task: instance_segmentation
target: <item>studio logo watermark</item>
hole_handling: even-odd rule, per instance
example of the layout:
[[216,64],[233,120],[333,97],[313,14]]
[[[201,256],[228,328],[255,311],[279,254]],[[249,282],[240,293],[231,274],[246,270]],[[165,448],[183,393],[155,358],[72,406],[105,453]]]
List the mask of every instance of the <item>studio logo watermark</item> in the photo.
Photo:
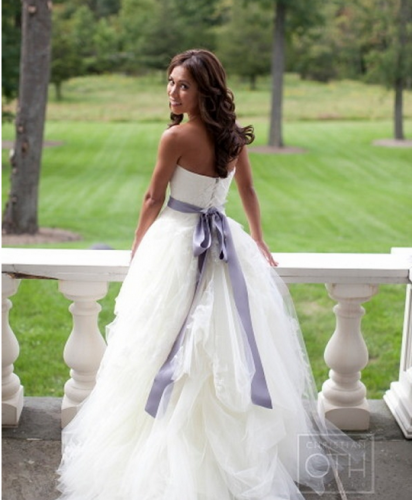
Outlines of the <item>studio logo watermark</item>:
[[[329,492],[331,497],[335,498],[336,493],[343,490],[347,497],[354,495],[366,495],[375,493],[374,446],[374,435],[367,433],[347,435],[354,441],[333,439],[333,445],[329,448],[318,443],[328,442],[322,439],[322,434],[315,440],[311,434],[298,436],[298,462],[300,466],[298,481],[300,485],[300,491],[309,499],[311,495],[318,496],[306,484],[315,484],[323,480],[327,483],[325,487],[326,491],[322,498],[327,498]],[[337,465],[336,469],[330,465],[332,461]],[[325,457],[329,454],[332,460]]]

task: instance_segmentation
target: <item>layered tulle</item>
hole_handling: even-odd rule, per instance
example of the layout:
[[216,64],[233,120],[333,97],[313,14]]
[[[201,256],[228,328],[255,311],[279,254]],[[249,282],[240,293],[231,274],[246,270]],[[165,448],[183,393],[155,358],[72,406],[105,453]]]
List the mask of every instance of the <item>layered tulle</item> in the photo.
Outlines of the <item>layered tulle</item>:
[[[108,346],[98,376],[96,387],[79,412],[63,433],[63,459],[59,469],[61,500],[272,500],[303,498],[295,483],[305,484],[321,493],[335,466],[333,457],[347,452],[345,435],[320,418],[316,411],[316,391],[296,316],[286,287],[262,256],[255,243],[236,222],[228,219],[248,291],[253,327],[273,406],[271,410],[251,404],[251,382],[254,372],[254,364],[236,307],[226,263],[219,260],[217,249],[212,247],[207,258],[206,270],[194,303],[193,298],[197,272],[197,259],[193,256],[191,243],[197,215],[179,213],[167,207],[149,230],[137,252],[116,303],[116,319],[107,329]],[[174,381],[163,396],[157,418],[152,418],[144,410],[153,380],[170,351],[176,337],[187,316],[188,320],[183,343],[174,361]]]

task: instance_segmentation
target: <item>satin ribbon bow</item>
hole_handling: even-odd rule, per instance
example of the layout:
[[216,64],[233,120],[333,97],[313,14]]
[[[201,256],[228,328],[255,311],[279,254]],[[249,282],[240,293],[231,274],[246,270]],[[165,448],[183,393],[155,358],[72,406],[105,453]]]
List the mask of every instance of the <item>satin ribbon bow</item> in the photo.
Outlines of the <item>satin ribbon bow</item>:
[[[219,258],[227,263],[235,302],[241,323],[245,332],[254,363],[255,369],[251,384],[251,399],[254,404],[267,408],[272,408],[272,404],[255,338],[251,319],[247,287],[236,252],[226,215],[216,207],[205,209],[169,197],[168,206],[174,210],[184,213],[199,213],[199,218],[193,237],[193,253],[198,259],[198,275],[196,283],[194,297],[196,296],[199,286],[202,280],[205,268],[206,256],[213,242],[213,236],[216,234],[219,251]],[[151,415],[155,418],[164,391],[173,381],[174,366],[173,361],[184,340],[184,335],[190,313],[185,319],[181,329],[166,360],[155,377],[145,409]]]
[[[193,252],[194,256],[199,258],[198,265],[199,272],[198,283],[201,279],[204,268],[204,261],[208,251],[211,247],[213,240],[213,234],[216,234],[218,244],[220,260],[228,262],[228,252],[226,244],[225,230],[226,218],[222,211],[215,207],[204,209],[200,209],[194,205],[184,204],[187,210],[194,210],[190,213],[199,213],[199,219],[193,235]],[[178,206],[182,208],[179,201],[171,198],[173,207]]]

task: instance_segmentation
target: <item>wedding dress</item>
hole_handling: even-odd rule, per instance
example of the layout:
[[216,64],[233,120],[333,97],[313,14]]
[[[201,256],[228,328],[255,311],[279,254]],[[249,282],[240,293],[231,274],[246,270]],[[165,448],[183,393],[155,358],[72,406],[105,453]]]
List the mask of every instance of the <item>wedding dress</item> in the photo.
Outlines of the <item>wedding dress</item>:
[[[222,179],[203,176],[178,166],[170,183],[171,200],[147,232],[133,260],[116,302],[116,319],[107,328],[108,346],[98,373],[96,386],[74,419],[63,431],[63,459],[58,471],[61,500],[269,500],[304,499],[295,483],[306,485],[320,493],[333,474],[337,454],[346,453],[346,436],[316,414],[316,392],[302,337],[287,288],[263,257],[256,244],[238,223],[226,217],[224,207],[234,172]],[[204,238],[197,246],[197,251],[208,250],[199,257],[194,252],[194,233]]]

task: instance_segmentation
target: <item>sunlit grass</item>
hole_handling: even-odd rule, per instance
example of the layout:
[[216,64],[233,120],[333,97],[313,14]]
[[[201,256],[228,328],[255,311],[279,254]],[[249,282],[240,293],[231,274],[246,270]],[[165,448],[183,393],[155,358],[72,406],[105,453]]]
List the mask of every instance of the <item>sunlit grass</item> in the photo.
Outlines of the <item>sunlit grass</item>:
[[[261,202],[264,232],[273,252],[389,252],[393,246],[411,246],[412,214],[412,150],[372,146],[373,140],[391,136],[391,101],[378,101],[385,91],[353,82],[325,85],[302,82],[289,75],[286,90],[286,107],[285,140],[287,144],[304,148],[305,154],[277,155],[250,153],[256,186]],[[100,241],[120,250],[130,248],[142,196],[154,164],[159,136],[166,126],[168,111],[159,75],[154,76],[150,87],[148,78],[141,80],[120,76],[76,79],[66,85],[67,102],[55,103],[53,97],[49,107],[45,139],[64,142],[62,146],[44,149],[40,194],[40,226],[64,228],[82,235],[82,241],[49,245],[58,248],[87,248]],[[12,300],[11,322],[21,344],[21,354],[16,364],[16,370],[25,386],[27,395],[61,395],[64,380],[68,379],[68,370],[62,360],[63,347],[71,328],[68,302],[57,290],[57,282],[29,281],[21,282],[19,292]],[[404,302],[404,287],[386,285],[365,307],[367,312],[363,321],[363,331],[372,359],[362,375],[371,397],[379,397],[398,376],[400,344]],[[323,360],[324,348],[334,329],[333,301],[329,298],[323,285],[293,285],[292,290],[318,386],[327,378],[327,368]],[[263,81],[258,91],[253,93],[240,83],[234,84],[240,115],[251,118],[256,130],[256,145],[265,145],[267,133],[266,109],[269,101],[267,82]],[[109,295],[101,301],[103,308],[100,318],[101,331],[112,318],[113,304],[119,285],[112,283]],[[246,220],[234,186],[227,208],[229,214],[246,225]],[[346,113],[343,120],[308,121],[319,116],[323,109],[332,109],[333,102]],[[8,189],[7,151],[3,151],[3,200]],[[5,126],[3,132],[3,139],[13,139],[12,126]],[[405,120],[406,135],[412,136],[412,120]],[[386,120],[369,120],[375,112]],[[411,115],[410,94],[407,98],[407,114]]]
[[[122,75],[90,76],[72,79],[63,85],[63,100],[59,103],[55,97],[54,88],[50,85],[49,94],[49,103],[47,113],[48,120],[59,121],[164,122],[168,114],[168,104],[166,94],[166,77],[164,73],[159,72],[142,77],[138,77]],[[393,92],[377,85],[368,85],[355,81],[344,81],[321,84],[316,82],[302,81],[296,74],[287,74],[285,78],[284,91],[284,118],[286,122],[306,120],[360,120],[391,119],[393,112]],[[251,119],[255,122],[266,122],[269,115],[270,103],[270,79],[266,77],[259,78],[257,90],[249,90],[248,83],[229,76],[229,83],[235,94],[239,119]],[[404,118],[412,118],[412,92],[404,92]]]

